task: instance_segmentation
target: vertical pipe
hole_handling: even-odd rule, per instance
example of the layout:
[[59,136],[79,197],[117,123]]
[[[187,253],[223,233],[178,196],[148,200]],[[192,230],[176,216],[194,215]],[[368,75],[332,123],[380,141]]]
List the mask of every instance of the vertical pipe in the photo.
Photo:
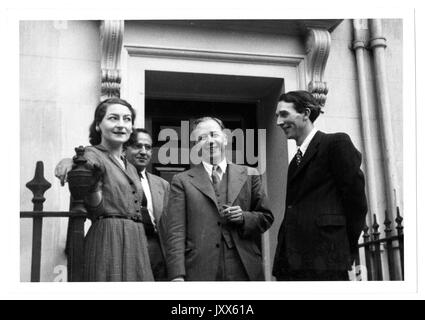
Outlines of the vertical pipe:
[[389,218],[392,220],[396,217],[396,207],[400,205],[397,202],[397,194],[399,190],[397,179],[394,155],[395,155],[393,139],[393,135],[391,115],[391,108],[388,90],[385,57],[386,39],[383,37],[381,19],[372,19],[370,22],[371,37],[369,45],[373,53],[374,68],[376,80],[376,88],[378,101],[379,125],[383,141],[382,148],[385,177],[385,190],[387,202],[387,206]]
[[376,177],[376,171],[373,159],[371,136],[372,138],[369,111],[370,108],[367,97],[367,87],[364,52],[365,52],[365,44],[367,41],[367,34],[368,30],[367,25],[367,20],[353,19],[353,26],[354,34],[353,49],[355,52],[358,76],[358,80],[360,100],[361,122],[362,132],[364,144],[364,153],[365,173],[367,185],[369,207],[368,224],[372,226],[372,218],[374,214],[378,214],[378,203],[376,191],[377,189],[376,183],[374,177]]

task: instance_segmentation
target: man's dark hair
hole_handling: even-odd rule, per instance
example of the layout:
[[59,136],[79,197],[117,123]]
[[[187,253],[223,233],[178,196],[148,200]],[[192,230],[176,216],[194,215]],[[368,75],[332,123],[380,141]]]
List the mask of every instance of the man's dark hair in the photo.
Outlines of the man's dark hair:
[[300,90],[298,91],[292,91],[284,93],[280,96],[278,102],[283,101],[289,103],[293,103],[295,110],[299,113],[304,113],[306,109],[310,109],[310,114],[309,118],[312,123],[316,120],[320,113],[323,113],[320,106],[317,101],[311,93],[307,91]]
[[152,137],[150,133],[150,132],[143,128],[135,128],[131,134],[129,139],[124,145],[124,147],[127,147],[132,145],[137,144],[138,138],[137,140],[138,133],[144,133],[148,135],[151,139],[152,141]]

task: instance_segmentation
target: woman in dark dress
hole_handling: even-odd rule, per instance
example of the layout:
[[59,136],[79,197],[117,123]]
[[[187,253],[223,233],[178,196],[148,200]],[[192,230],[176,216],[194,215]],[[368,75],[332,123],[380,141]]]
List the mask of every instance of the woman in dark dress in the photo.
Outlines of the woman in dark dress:
[[[133,129],[135,114],[134,110],[127,101],[117,98],[111,98],[100,103],[96,108],[94,119],[90,127],[90,146],[86,147],[84,155],[88,162],[99,170],[99,181],[92,189],[85,201],[92,224],[85,238],[85,258],[84,277],[85,281],[153,281],[147,246],[147,241],[141,217],[142,187],[136,169],[123,156],[123,145],[129,139]],[[55,175],[63,177],[63,172]]]

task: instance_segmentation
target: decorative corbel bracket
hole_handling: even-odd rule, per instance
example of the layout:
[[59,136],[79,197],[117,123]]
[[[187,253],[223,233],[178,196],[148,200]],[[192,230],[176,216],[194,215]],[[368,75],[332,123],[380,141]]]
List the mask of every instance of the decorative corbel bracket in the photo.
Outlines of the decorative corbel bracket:
[[317,100],[322,107],[325,105],[328,90],[327,83],[323,79],[325,69],[330,50],[331,42],[331,37],[328,30],[319,28],[309,28],[307,32],[306,44],[308,79],[308,89]]
[[121,69],[120,71],[121,63],[121,54],[124,30],[124,20],[106,20],[101,21],[100,28],[101,54],[101,101],[111,97],[120,97]]

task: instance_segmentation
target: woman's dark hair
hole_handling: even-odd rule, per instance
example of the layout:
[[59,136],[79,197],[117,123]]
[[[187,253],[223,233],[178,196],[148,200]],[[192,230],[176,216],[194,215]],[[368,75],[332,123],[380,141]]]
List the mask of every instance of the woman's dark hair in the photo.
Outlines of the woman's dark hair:
[[132,125],[134,125],[136,114],[133,108],[128,102],[120,98],[114,97],[105,100],[99,103],[96,108],[94,115],[94,119],[89,128],[89,141],[91,145],[97,145],[101,143],[101,135],[100,131],[97,131],[96,128],[103,119],[109,106],[115,104],[119,104],[125,106],[130,110],[132,118]]
[[306,109],[310,109],[310,114],[309,118],[312,123],[316,120],[320,113],[323,113],[320,106],[314,97],[310,92],[306,91],[298,90],[300,91],[292,91],[282,94],[279,98],[279,102],[282,101],[289,103],[293,103],[295,110],[299,113],[304,113]]

